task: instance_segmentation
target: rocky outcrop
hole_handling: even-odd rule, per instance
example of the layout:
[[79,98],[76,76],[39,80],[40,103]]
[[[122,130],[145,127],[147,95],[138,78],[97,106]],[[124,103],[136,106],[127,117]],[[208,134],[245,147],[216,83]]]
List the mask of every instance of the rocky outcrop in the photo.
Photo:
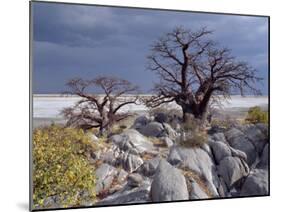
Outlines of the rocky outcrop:
[[143,161],[141,157],[137,155],[127,153],[126,151],[125,153],[123,153],[119,160],[120,160],[120,163],[125,170],[131,173],[138,169],[143,163]]
[[260,160],[260,161],[257,166],[257,168],[262,169],[268,169],[269,161],[269,144],[266,144],[266,145],[263,150]]
[[95,173],[96,179],[97,177],[96,186],[96,194],[98,194],[103,191],[109,189],[114,178],[117,173],[117,172],[116,168],[105,163],[103,163],[103,164],[99,166],[100,167],[96,169]]
[[243,152],[247,155],[247,162],[249,165],[250,166],[254,163],[258,155],[257,152],[256,148],[252,142],[248,139],[242,131],[236,128],[231,128],[233,129],[228,130],[225,134],[227,141],[230,145],[230,146]]
[[190,197],[189,196],[185,179],[181,172],[177,169],[175,168],[166,161],[162,159],[159,163],[156,173],[153,178],[153,179],[151,187],[151,193],[152,201],[157,202],[165,201],[182,200],[186,200]]
[[235,184],[236,182],[237,184],[239,180],[248,175],[249,171],[249,167],[248,166],[244,161],[237,157],[232,157],[228,156],[221,160],[218,167],[218,172],[219,174],[223,179],[227,186],[230,191]]
[[218,163],[224,158],[232,155],[229,146],[225,143],[221,141],[215,141],[217,142],[212,141],[210,142],[209,143],[209,144],[212,150],[216,163]]
[[140,154],[146,152],[152,152],[154,149],[154,147],[152,143],[145,137],[136,130],[132,129],[129,129],[118,135],[114,135],[109,138],[109,142],[111,142],[116,145],[117,145],[119,149],[133,154]]
[[105,198],[98,202],[97,205],[114,205],[127,204],[138,203],[151,202],[150,195],[150,191],[151,185],[150,181],[143,181],[139,187],[131,187],[130,185],[126,185],[124,188]]
[[245,181],[242,187],[241,191],[240,196],[244,196],[261,195],[268,195],[269,193],[268,176],[268,172],[267,170],[259,169],[254,169],[248,176]]
[[216,173],[216,167],[214,163],[210,157],[207,152],[199,148],[186,148],[178,146],[170,148],[170,154],[169,152],[168,160],[171,164],[177,166],[181,168],[188,169],[193,171],[200,176],[202,176],[206,181],[207,186],[214,197],[218,196],[218,193],[216,188],[218,185],[218,177]]
[[159,158],[161,157],[157,157],[150,159],[144,162],[142,165],[138,170],[138,172],[145,176],[150,177],[154,175],[161,159]]
[[[268,151],[269,145],[267,139],[266,133],[267,128],[262,125],[256,125],[234,126],[228,130],[222,129],[209,135],[208,142],[199,147],[187,148],[179,145],[180,133],[175,130],[168,124],[166,118],[161,115],[154,119],[147,116],[142,116],[136,119],[133,125],[132,129],[126,130],[120,134],[111,136],[109,139],[110,147],[104,151],[95,154],[95,160],[100,159],[104,163],[96,170],[97,174],[97,194],[108,189],[107,196],[99,201],[97,205],[105,205],[126,204],[148,202],[156,202],[193,199],[205,199],[217,197],[227,197],[261,195],[268,195]],[[150,140],[149,136],[157,138],[153,144]]]
[[255,147],[258,154],[261,154],[263,150],[265,145],[267,144],[268,140],[268,138],[264,131],[265,131],[264,126],[263,128],[261,124],[259,124],[259,127],[255,125],[251,124],[247,125],[245,125],[239,128],[242,130],[242,131],[246,136],[252,143]]
[[191,200],[196,199],[206,199],[210,197],[202,190],[202,189],[198,184],[197,182],[192,179],[190,181],[191,186],[190,197]]

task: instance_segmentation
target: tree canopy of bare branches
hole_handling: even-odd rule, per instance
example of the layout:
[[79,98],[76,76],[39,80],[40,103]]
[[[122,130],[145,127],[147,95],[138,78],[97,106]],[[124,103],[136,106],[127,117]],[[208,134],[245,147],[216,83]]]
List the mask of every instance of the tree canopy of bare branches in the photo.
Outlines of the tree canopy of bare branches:
[[243,61],[239,61],[232,55],[230,50],[226,48],[221,48],[208,37],[213,33],[205,28],[195,31],[187,30],[182,27],[177,27],[172,32],[168,33],[156,41],[152,46],[151,53],[148,57],[149,62],[148,69],[156,73],[159,77],[160,81],[154,87],[154,96],[146,102],[149,107],[156,107],[162,104],[175,101],[182,108],[184,121],[186,113],[191,113],[197,118],[203,119],[206,114],[208,106],[211,101],[220,101],[220,98],[228,98],[230,94],[239,92],[242,96],[246,93],[260,94],[259,90],[255,88],[256,82],[262,79],[257,77],[256,70],[252,68],[249,64]]
[[[93,128],[99,128],[100,136],[115,123],[125,119],[133,114],[120,110],[125,106],[131,104],[138,104],[138,97],[137,93],[139,88],[126,80],[113,77],[98,77],[91,80],[84,80],[80,78],[76,78],[68,81],[66,85],[70,89],[65,93],[78,96],[82,98],[74,106],[63,109],[62,114],[67,120],[67,126],[79,127],[85,130]],[[94,94],[94,93],[101,92],[101,94]],[[132,94],[128,96],[124,94]]]

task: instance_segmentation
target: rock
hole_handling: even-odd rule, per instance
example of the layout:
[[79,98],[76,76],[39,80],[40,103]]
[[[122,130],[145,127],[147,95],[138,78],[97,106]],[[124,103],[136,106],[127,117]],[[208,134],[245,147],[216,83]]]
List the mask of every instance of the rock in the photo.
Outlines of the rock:
[[52,196],[46,197],[43,202],[43,206],[35,206],[36,209],[44,209],[49,208],[47,209],[56,208],[61,208],[62,206],[62,205],[59,200],[60,199],[58,195],[54,195]]
[[152,142],[151,142],[136,130],[132,129],[127,129],[129,130],[126,130],[122,133],[118,135],[111,136],[109,139],[109,141],[118,146],[121,150],[126,151],[133,154],[141,154],[141,153],[154,151],[154,147]]
[[128,185],[132,187],[136,187],[140,186],[143,180],[143,178],[140,174],[136,173],[132,174],[131,173],[128,177]]
[[142,134],[146,136],[159,137],[163,136],[165,135],[164,128],[162,124],[158,122],[150,122],[150,123],[139,129],[138,131]]
[[173,141],[168,137],[161,137],[160,139],[165,145],[165,146],[169,148],[169,147],[173,146]]
[[209,156],[207,152],[206,152],[200,148],[184,148],[179,146],[175,146],[170,149],[170,151],[168,157],[168,161],[173,165],[174,165],[178,166],[182,168],[186,168],[192,171],[193,171],[200,176],[201,176],[206,180],[206,184],[211,193],[214,197],[218,197],[218,193],[216,187],[218,187],[218,177],[216,174],[216,167],[210,156]]
[[163,125],[165,132],[166,137],[168,137],[173,140],[174,140],[178,137],[178,133],[168,124],[167,123],[163,123]]
[[226,143],[219,141],[215,142],[209,142],[209,146],[210,145],[213,152],[214,157],[216,162],[219,163],[224,157],[231,156],[231,151],[229,147]]
[[249,168],[245,162],[237,157],[226,157],[220,161],[218,168],[218,172],[220,175],[224,180],[229,190],[241,179],[246,176],[249,172]]
[[209,140],[207,143],[202,144],[200,148],[206,152],[211,158],[213,158],[213,154],[211,148],[209,144]]
[[102,151],[100,150],[95,150],[97,151],[92,151],[90,152],[90,156],[92,160],[96,160],[100,159]]
[[149,196],[150,192],[151,185],[149,181],[143,181],[143,182],[140,187],[135,187],[133,188],[129,186],[125,186],[124,188],[105,198],[96,204],[97,205],[118,205],[123,204],[142,203],[146,203],[151,202],[150,195]]
[[94,143],[95,142],[99,141],[98,137],[94,134],[91,134],[91,139]]
[[233,157],[237,157],[245,161],[247,161],[247,157],[246,153],[241,151],[237,149],[235,149],[231,147],[229,147],[231,152],[231,154]]
[[123,183],[126,179],[128,175],[128,172],[124,171],[126,170],[121,169],[118,174],[117,176],[117,180],[119,184]]
[[247,162],[250,167],[255,161],[257,157],[257,153],[256,148],[253,144],[253,143],[248,140],[243,132],[236,128],[232,128],[226,132],[225,135],[230,146],[241,151],[245,152],[247,156]]
[[167,122],[169,118],[168,119],[168,114],[160,112],[156,113],[154,116],[156,117],[154,119],[156,122],[163,123]]
[[99,158],[105,163],[107,163],[113,166],[114,166],[118,163],[118,159],[120,156],[120,155],[122,152],[117,145],[113,144],[106,150],[106,151],[101,154]]
[[245,181],[242,187],[241,191],[240,196],[244,196],[263,195],[269,195],[268,172],[268,171],[261,169],[254,169],[248,176]]
[[215,141],[226,142],[226,139],[224,133],[219,132],[214,134],[210,137]]
[[153,178],[153,180],[151,186],[151,193],[152,201],[156,202],[167,201],[182,200],[186,200],[190,197],[189,196],[186,183],[185,178],[181,172],[177,169],[170,165],[167,161],[163,160],[162,159],[159,163],[156,173]]
[[268,132],[269,128],[268,124],[260,123],[258,123],[257,122],[256,127],[260,129],[264,135],[268,138]]
[[228,189],[226,184],[222,177],[219,177],[219,183],[220,181],[218,189],[219,195],[221,197],[227,197],[228,195]]
[[145,176],[149,177],[154,175],[159,164],[160,159],[161,161],[160,157],[156,157],[154,158],[153,158],[144,162],[142,166],[138,169],[138,172]]
[[268,150],[269,145],[267,143],[263,150],[260,160],[260,161],[257,166],[257,168],[262,169],[268,169],[269,161],[268,162],[269,156],[269,148]]
[[134,129],[139,129],[144,126],[148,124],[150,121],[149,117],[145,115],[141,115],[143,116],[140,116],[136,118],[132,127]]
[[115,176],[117,173],[117,172],[116,168],[105,163],[102,164],[102,166],[101,164],[97,170],[96,168],[95,175],[97,179],[96,186],[96,193],[98,194],[102,191],[108,189],[111,185]]
[[189,192],[190,194],[190,198],[191,200],[196,199],[206,199],[210,197],[201,189],[201,187],[195,182],[197,181],[191,180],[190,185],[191,183],[191,191]]
[[138,169],[143,163],[143,162],[142,158],[136,155],[132,154],[130,154],[126,152],[126,153],[123,154],[120,159],[121,161],[121,163],[124,169],[130,173],[131,173]]
[[266,144],[268,140],[268,139],[267,135],[260,130],[256,125],[250,124],[251,125],[247,125],[243,126],[242,130],[247,137],[254,145],[255,146],[258,153],[259,154],[261,154],[263,149]]

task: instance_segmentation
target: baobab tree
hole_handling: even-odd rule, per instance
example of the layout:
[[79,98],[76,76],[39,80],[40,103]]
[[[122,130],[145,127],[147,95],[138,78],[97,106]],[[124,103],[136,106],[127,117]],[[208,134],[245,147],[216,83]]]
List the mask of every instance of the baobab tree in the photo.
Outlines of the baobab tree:
[[228,98],[231,94],[239,92],[242,96],[246,93],[260,94],[259,90],[255,88],[255,83],[262,79],[257,77],[256,70],[251,67],[247,62],[237,60],[232,54],[230,50],[226,48],[220,48],[220,46],[208,38],[213,33],[205,28],[195,31],[187,30],[182,27],[177,27],[171,32],[166,34],[155,42],[152,46],[151,53],[148,57],[149,62],[148,69],[156,73],[159,77],[160,81],[155,85],[153,90],[155,95],[145,103],[151,107],[156,107],[162,104],[175,101],[182,109],[184,122],[186,118],[186,114],[191,114],[198,119],[205,120],[208,107],[211,101],[220,101],[220,98]]
[[[139,88],[126,80],[113,77],[98,77],[91,80],[84,80],[80,78],[72,79],[66,84],[69,90],[65,93],[78,96],[82,98],[74,106],[63,109],[62,114],[67,120],[66,126],[78,127],[87,130],[93,128],[99,128],[99,135],[103,135],[103,133],[111,128],[116,123],[132,115],[131,113],[120,110],[125,106],[131,104],[138,104],[138,97],[137,93]],[[93,94],[93,92],[100,92],[103,94]],[[126,97],[125,94],[132,94]]]

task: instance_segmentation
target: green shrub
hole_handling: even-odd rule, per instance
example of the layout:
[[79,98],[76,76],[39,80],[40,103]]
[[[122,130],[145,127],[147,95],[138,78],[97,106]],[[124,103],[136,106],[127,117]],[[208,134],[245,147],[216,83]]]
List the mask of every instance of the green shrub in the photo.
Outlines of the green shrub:
[[267,125],[268,121],[268,114],[267,112],[262,110],[260,107],[256,106],[254,107],[249,108],[248,113],[246,118],[246,122],[247,121],[254,124],[259,123],[266,123]]
[[93,168],[89,163],[87,159],[87,153],[95,148],[92,143],[89,136],[81,130],[70,128],[64,128],[54,125],[53,126],[37,129],[35,129],[33,133],[33,202],[35,207],[52,207],[45,204],[46,198],[55,196],[58,204],[62,207],[78,206],[85,201],[89,201],[94,202],[95,198],[95,177]]

